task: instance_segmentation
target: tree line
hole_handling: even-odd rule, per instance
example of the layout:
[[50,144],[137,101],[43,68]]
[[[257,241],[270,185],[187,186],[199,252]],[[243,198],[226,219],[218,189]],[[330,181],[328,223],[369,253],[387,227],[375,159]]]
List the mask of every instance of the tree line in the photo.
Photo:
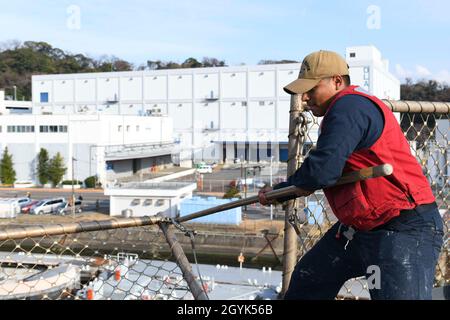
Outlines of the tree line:
[[[79,53],[75,54],[56,48],[45,42],[27,41],[23,43],[16,41],[0,42],[0,87],[5,89],[7,95],[13,96],[13,86],[17,86],[17,100],[31,100],[31,76],[38,74],[59,74],[142,70],[155,70],[187,68],[223,67],[228,65],[224,60],[211,57],[205,57],[201,60],[191,57],[182,62],[155,60],[149,60],[139,66],[114,56],[105,55],[98,58],[90,57]],[[450,87],[445,83],[440,83],[434,80],[419,80],[414,83],[411,79],[406,79],[405,83],[401,85],[401,100],[441,101],[450,102]],[[283,59],[281,60],[260,60],[258,64],[262,65],[267,64],[297,63],[299,61]]]

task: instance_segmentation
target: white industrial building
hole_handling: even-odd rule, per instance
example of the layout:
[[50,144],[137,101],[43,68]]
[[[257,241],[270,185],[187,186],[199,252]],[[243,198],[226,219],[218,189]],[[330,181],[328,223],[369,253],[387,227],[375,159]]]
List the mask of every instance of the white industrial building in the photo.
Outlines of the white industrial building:
[[124,177],[152,172],[156,169],[172,165],[172,155],[174,146],[172,137],[173,127],[171,118],[163,116],[158,117],[142,116],[104,115],[95,114],[89,115],[68,114],[64,115],[24,115],[6,115],[0,116],[0,145],[2,151],[6,146],[12,155],[17,181],[38,183],[36,171],[37,157],[41,148],[46,148],[52,158],[58,151],[65,160],[67,171],[64,179],[71,179],[73,169],[73,177],[78,180],[83,180],[89,176],[97,175],[100,182],[112,181]]
[[[204,160],[224,162],[239,158],[251,161],[267,161],[273,155],[275,160],[287,160],[287,150],[290,98],[283,90],[284,86],[297,78],[301,64],[268,65],[207,68],[144,71],[32,76],[33,103],[33,114],[38,115],[95,115],[99,114],[142,115],[167,115],[173,119],[174,128],[173,139],[178,145],[182,162]],[[374,46],[348,47],[345,55],[349,65],[353,84],[359,85],[381,98],[400,99],[400,83],[388,70],[388,60],[382,60],[380,52]]]
[[192,193],[198,186],[194,183],[172,182],[166,182],[154,183],[149,182],[145,183],[127,183],[111,186],[105,189],[105,195],[110,195],[110,215],[115,216],[135,217],[146,216],[151,216],[159,214],[173,218],[177,217],[180,208],[180,204],[183,199],[192,197]]

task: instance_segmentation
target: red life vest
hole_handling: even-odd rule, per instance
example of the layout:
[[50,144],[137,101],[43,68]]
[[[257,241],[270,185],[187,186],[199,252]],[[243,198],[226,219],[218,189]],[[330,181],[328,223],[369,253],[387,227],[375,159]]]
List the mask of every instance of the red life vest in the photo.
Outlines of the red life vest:
[[400,214],[400,210],[413,208],[418,205],[431,203],[435,200],[428,181],[424,175],[421,167],[416,159],[411,153],[410,147],[396,119],[390,109],[380,100],[374,96],[362,92],[355,86],[351,86],[338,93],[329,106],[325,117],[337,100],[346,95],[352,94],[366,97],[376,104],[383,113],[384,121],[384,127],[381,135],[375,143],[369,148],[356,151],[348,158],[343,173],[362,169],[362,168],[388,163],[393,166],[393,174],[389,176],[370,179],[363,181],[323,189],[334,214],[344,224],[363,231],[367,231],[385,223]]

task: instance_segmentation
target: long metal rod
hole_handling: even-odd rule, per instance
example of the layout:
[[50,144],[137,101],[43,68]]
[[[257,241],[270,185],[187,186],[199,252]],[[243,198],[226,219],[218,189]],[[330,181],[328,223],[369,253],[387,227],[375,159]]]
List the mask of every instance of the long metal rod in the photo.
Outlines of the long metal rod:
[[[391,164],[385,164],[378,166],[365,168],[360,170],[344,174],[338,181],[335,186],[368,179],[385,176],[392,174],[393,170]],[[188,215],[175,219],[180,223],[219,212],[259,202],[259,196],[253,196],[248,198],[234,201],[221,205],[210,208]],[[267,200],[274,200],[295,195],[298,189],[294,186],[290,186],[288,187],[271,191],[266,194]]]
[[145,226],[156,224],[167,220],[163,217],[159,216],[154,216],[150,217],[146,216],[147,217],[127,218],[113,219],[107,220],[71,223],[59,224],[43,226],[33,226],[0,230],[0,241],[31,238],[36,237],[71,234],[104,230]]
[[[0,231],[0,241],[22,239],[45,236],[63,235],[68,234],[106,230],[153,225],[167,221],[166,217],[160,216],[128,218],[119,218],[107,220],[71,223],[57,224],[53,225],[29,226],[17,228],[7,228]],[[386,164],[381,166],[366,168],[359,171],[344,174],[338,181],[336,185],[377,177],[388,175],[392,173],[392,166]],[[177,219],[178,222],[183,222],[222,211],[259,202],[259,198],[255,196],[250,198],[234,201],[226,204],[211,208],[189,215]],[[268,200],[286,197],[294,195],[297,188],[293,186],[273,191],[266,194]]]
[[184,253],[184,252],[175,235],[169,224],[165,223],[160,223],[159,226],[165,236],[166,240],[169,245],[173,255],[175,257],[177,264],[182,271],[183,277],[186,281],[193,296],[195,300],[208,300],[208,298],[198,282],[196,280],[192,272],[192,267]]
[[446,114],[450,114],[450,103],[446,102],[417,101],[398,100],[381,100],[394,112],[417,113],[433,113]]

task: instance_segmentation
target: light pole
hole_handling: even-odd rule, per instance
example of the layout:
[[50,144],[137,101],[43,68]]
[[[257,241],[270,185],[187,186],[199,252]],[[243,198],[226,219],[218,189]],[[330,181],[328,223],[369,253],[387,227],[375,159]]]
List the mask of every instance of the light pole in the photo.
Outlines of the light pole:
[[[270,159],[270,187],[274,186],[273,185],[272,178],[272,166],[273,156],[271,156]],[[273,206],[271,203],[270,208],[270,219],[273,220]]]
[[75,203],[74,186],[74,167],[74,162],[77,161],[73,156],[72,159],[72,204],[71,202],[72,210],[72,214],[74,218],[75,216]]
[[14,90],[14,101],[18,100],[17,99],[17,88],[14,84],[13,88]]

